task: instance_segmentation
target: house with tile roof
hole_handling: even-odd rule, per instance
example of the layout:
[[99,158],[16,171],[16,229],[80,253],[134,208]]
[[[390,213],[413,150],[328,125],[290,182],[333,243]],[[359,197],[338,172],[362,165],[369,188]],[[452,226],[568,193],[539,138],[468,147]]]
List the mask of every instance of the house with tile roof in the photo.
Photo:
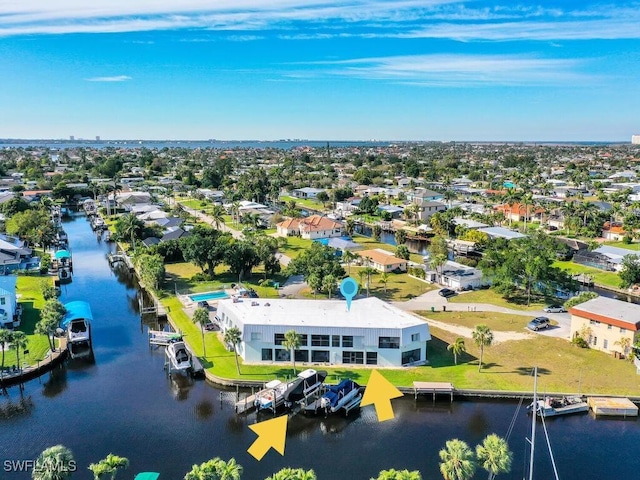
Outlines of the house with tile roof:
[[371,267],[381,272],[391,272],[395,270],[407,271],[408,261],[397,257],[390,252],[382,249],[372,249],[368,250],[364,250],[357,253],[361,257],[363,265],[367,264]]
[[324,216],[317,215],[313,215],[305,218],[291,218],[277,224],[276,226],[278,235],[283,236],[299,236],[302,238],[314,240],[316,239],[338,237],[344,236],[345,233],[343,224]]

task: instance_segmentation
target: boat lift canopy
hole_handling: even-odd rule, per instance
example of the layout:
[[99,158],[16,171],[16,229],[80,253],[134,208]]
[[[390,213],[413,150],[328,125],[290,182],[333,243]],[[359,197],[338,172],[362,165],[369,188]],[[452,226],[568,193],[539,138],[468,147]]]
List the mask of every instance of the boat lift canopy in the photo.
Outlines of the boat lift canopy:
[[67,312],[61,322],[61,327],[66,328],[69,323],[74,320],[79,319],[84,319],[88,321],[92,321],[93,317],[89,303],[84,301],[75,301],[64,304],[64,306]]
[[67,250],[59,250],[55,252],[55,259],[57,260],[65,258],[71,258],[71,255],[69,251]]

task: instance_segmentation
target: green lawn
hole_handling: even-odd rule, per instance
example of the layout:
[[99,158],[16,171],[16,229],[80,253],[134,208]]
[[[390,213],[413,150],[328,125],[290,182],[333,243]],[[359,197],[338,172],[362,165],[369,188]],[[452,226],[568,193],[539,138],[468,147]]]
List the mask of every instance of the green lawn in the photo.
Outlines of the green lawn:
[[[370,296],[375,296],[386,301],[405,301],[423,294],[436,288],[436,286],[411,277],[406,273],[397,274],[393,273],[389,273],[389,279],[386,285],[386,292],[384,284],[380,283],[381,273],[372,275],[370,288],[369,290]],[[362,267],[356,267],[352,266],[350,276],[356,279],[360,285],[359,294],[366,294],[366,288],[364,287],[366,280],[366,276],[361,279],[358,272],[361,271]],[[348,274],[348,268],[345,269]]]
[[328,210],[323,206],[322,202],[310,199],[300,199],[295,197],[287,196],[282,196],[278,199],[283,202],[294,201],[297,207],[303,207],[309,208],[314,210],[323,211]]
[[310,248],[313,242],[312,240],[305,239],[296,236],[287,237],[287,246],[279,251],[290,258],[295,258],[302,252]]
[[544,302],[536,302],[534,298],[529,306],[526,305],[526,297],[522,296],[514,297],[506,297],[492,289],[484,289],[475,291],[463,292],[458,295],[449,298],[448,301],[452,303],[485,303],[518,310],[542,310],[548,303],[552,303],[555,299],[550,299]]
[[625,244],[624,242],[620,241],[618,242],[606,242],[603,244],[624,249],[631,250],[630,254],[637,252],[640,252],[640,242],[634,242],[630,244]]
[[[440,312],[418,311],[417,314],[423,317],[453,325],[458,325],[473,329],[477,324],[484,324],[494,331],[521,331],[525,329],[527,324],[534,316],[513,315],[499,312]],[[552,321],[551,324],[558,324]]]
[[[381,370],[382,374],[396,386],[411,386],[413,381],[436,381],[452,382],[455,387],[463,389],[474,389],[532,391],[533,383],[530,373],[534,365],[539,367],[538,392],[564,392],[599,393],[626,395],[640,395],[640,380],[631,364],[600,352],[576,347],[565,340],[536,335],[530,340],[505,342],[485,348],[482,371],[478,372],[478,349],[470,339],[466,339],[467,352],[458,359],[459,365],[454,365],[453,356],[446,347],[457,335],[431,327],[432,340],[428,342],[428,357],[431,365],[421,367]],[[203,362],[205,367],[217,376],[230,379],[266,381],[275,378],[286,378],[292,375],[291,364],[245,365],[241,362],[241,374],[237,374],[233,353],[224,348],[217,332],[207,332],[205,336],[207,355]],[[172,318],[198,355],[202,355],[201,333],[182,310],[180,302],[174,298],[162,300]],[[329,371],[329,381],[333,382],[343,378],[351,378],[363,384],[367,383],[371,370],[367,368],[331,367],[322,367]],[[297,363],[298,370],[308,365]]]
[[[354,242],[361,244],[366,249],[382,249],[391,253],[395,253],[396,247],[379,241],[374,240],[373,238],[355,234],[352,238]],[[422,264],[424,263],[423,256],[419,254],[411,253],[410,256],[410,260],[416,263]],[[359,253],[356,250],[355,253]]]
[[[28,344],[27,348],[29,352],[25,357],[20,351],[20,364],[24,360],[27,364],[32,365],[43,359],[50,348],[49,343],[46,337],[42,335],[38,335],[34,333],[35,326],[40,318],[40,309],[44,306],[44,301],[40,289],[41,282],[44,281],[52,282],[52,277],[36,275],[32,276],[21,276],[17,276],[17,294],[23,295],[18,300],[23,307],[23,311],[21,325],[18,329],[24,332],[27,336]],[[9,349],[5,354],[5,366],[12,366],[16,364],[16,356],[15,349]]]
[[572,275],[585,273],[591,276],[596,284],[608,286],[615,288],[620,288],[620,278],[617,272],[610,272],[574,263],[571,261],[556,261],[553,265],[569,271]]

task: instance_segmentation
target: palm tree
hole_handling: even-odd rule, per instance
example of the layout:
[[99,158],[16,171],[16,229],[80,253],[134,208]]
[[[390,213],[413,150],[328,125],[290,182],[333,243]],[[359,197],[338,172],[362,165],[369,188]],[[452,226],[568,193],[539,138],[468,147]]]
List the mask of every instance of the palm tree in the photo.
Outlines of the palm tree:
[[525,192],[521,197],[521,204],[524,208],[524,230],[526,233],[527,222],[529,215],[529,207],[534,204],[533,197],[533,196],[531,192]]
[[406,469],[401,471],[393,469],[379,471],[379,476],[375,479],[370,480],[422,480],[422,477],[419,471],[411,471],[411,472]]
[[216,472],[219,480],[240,480],[241,476],[243,472],[243,468],[241,465],[237,464],[235,458],[231,458],[229,461],[225,462],[224,460],[218,459],[216,466]]
[[118,470],[128,468],[129,464],[129,459],[109,453],[106,458],[101,460],[96,464],[89,464],[91,465],[87,468],[92,471],[94,475],[94,480],[110,478],[110,480],[114,480]]
[[25,333],[21,331],[14,331],[13,336],[12,343],[16,353],[16,366],[20,369],[20,351],[25,350],[28,345],[28,341],[27,337]]
[[65,480],[71,477],[72,472],[75,470],[75,463],[72,452],[67,448],[62,445],[57,445],[46,449],[40,454],[36,460],[32,473],[32,480]]
[[296,469],[289,467],[285,467],[271,476],[264,480],[317,480],[316,473],[312,470],[305,470],[301,468]]
[[508,205],[509,209],[509,227],[511,227],[512,221],[512,209],[514,204],[517,203],[520,198],[520,193],[513,188],[509,188],[504,196],[506,205]]
[[0,348],[2,352],[2,356],[0,372],[0,378],[2,378],[4,373],[5,357],[5,349],[13,340],[13,331],[6,329],[0,329]]
[[237,373],[240,374],[240,370],[238,358],[237,346],[241,341],[241,331],[237,327],[233,327],[226,330],[223,337],[224,342],[232,346],[235,356],[235,360],[237,369]]
[[394,237],[397,245],[402,245],[406,242],[407,236],[407,232],[403,229],[398,229],[395,233]]
[[476,446],[476,455],[478,463],[489,473],[488,480],[492,480],[497,474],[510,472],[511,468],[513,454],[509,449],[507,442],[502,438],[494,434],[490,434],[484,439],[482,444]]
[[348,250],[345,250],[343,254],[343,258],[346,263],[347,263],[348,267],[348,274],[350,277],[350,270],[351,262],[356,259],[358,255]]
[[239,222],[239,212],[240,204],[238,201],[234,201],[231,206],[231,212],[234,219],[234,223],[237,225]]
[[221,224],[224,224],[224,216],[225,212],[224,208],[220,205],[214,205],[209,215],[212,220],[212,225],[215,225],[216,229],[219,229]]
[[352,218],[348,218],[345,223],[345,233],[350,237],[352,237],[355,231],[355,222]]
[[301,335],[294,330],[290,330],[285,333],[284,337],[284,341],[282,342],[282,346],[289,350],[291,355],[294,376],[296,375],[295,358],[295,350],[300,348],[302,341]]
[[192,323],[198,323],[200,327],[202,339],[203,351],[203,357],[206,358],[206,348],[204,336],[204,327],[209,321],[209,313],[207,309],[202,307],[198,307],[194,312],[192,319]]
[[457,337],[452,344],[449,344],[446,349],[452,352],[454,356],[454,364],[457,365],[457,357],[463,353],[466,352],[466,348],[465,343],[463,337]]
[[415,203],[409,207],[415,219],[415,223],[416,227],[419,224],[420,220],[420,214],[422,210],[422,206],[417,203]]
[[484,349],[485,346],[491,346],[494,336],[492,332],[487,325],[481,324],[476,326],[474,331],[472,333],[472,337],[476,345],[480,348],[479,369],[478,371],[480,371],[482,364]]
[[445,480],[470,480],[474,475],[476,466],[474,460],[474,456],[473,452],[465,442],[458,439],[454,439],[446,442],[444,449],[440,450],[439,455],[442,461],[440,464],[440,470]]
[[133,214],[128,213],[122,216],[117,220],[115,228],[121,240],[130,241],[133,247],[135,247],[135,239],[143,229],[144,223]]
[[619,340],[614,342],[614,344],[622,348],[622,353],[625,357],[626,358],[627,357],[632,346],[632,342],[631,338],[627,337],[624,337]]
[[390,274],[387,272],[383,272],[381,275],[379,281],[378,279],[378,283],[382,283],[384,288],[384,293],[386,293],[387,289],[387,284],[390,279]]
[[337,280],[335,276],[330,274],[325,276],[324,276],[322,280],[322,286],[323,290],[327,291],[329,299],[331,299],[332,294],[336,286]]

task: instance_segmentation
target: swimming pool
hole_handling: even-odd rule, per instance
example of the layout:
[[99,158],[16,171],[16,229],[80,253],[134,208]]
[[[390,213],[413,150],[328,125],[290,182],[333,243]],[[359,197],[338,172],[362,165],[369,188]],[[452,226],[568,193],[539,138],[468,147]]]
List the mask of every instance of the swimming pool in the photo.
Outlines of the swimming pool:
[[229,298],[229,295],[225,291],[221,290],[219,291],[214,291],[197,294],[189,295],[190,300],[194,302],[223,299],[225,298]]

